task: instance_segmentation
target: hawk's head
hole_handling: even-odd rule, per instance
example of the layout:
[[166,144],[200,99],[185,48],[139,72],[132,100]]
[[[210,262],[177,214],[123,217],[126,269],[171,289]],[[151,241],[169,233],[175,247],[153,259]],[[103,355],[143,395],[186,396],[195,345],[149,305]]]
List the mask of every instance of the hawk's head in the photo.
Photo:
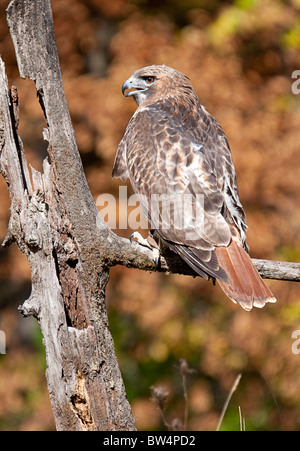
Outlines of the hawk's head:
[[151,65],[153,66],[148,66],[135,71],[129,79],[125,81],[122,87],[122,92],[125,97],[133,96],[137,104],[140,105],[145,101],[155,96],[157,98],[164,98],[178,95],[182,89],[186,92],[192,93],[193,89],[188,78],[180,72],[165,65]]

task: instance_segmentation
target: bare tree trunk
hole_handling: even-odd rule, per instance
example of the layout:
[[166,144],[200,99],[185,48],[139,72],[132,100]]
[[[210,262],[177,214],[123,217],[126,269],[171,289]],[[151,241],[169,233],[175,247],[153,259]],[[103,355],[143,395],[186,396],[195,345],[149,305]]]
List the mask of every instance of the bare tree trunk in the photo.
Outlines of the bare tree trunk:
[[44,161],[43,175],[32,169],[32,185],[21,141],[17,134],[18,99],[16,91],[8,94],[3,63],[1,63],[0,103],[1,115],[1,171],[8,184],[12,204],[8,235],[4,243],[15,241],[28,258],[32,274],[32,294],[20,309],[23,315],[33,315],[38,319],[43,334],[47,360],[47,381],[57,429],[62,430],[134,430],[135,426],[119,369],[109,328],[105,305],[105,290],[108,279],[108,269],[105,263],[105,252],[109,231],[102,222],[86,181],[76,143],[63,89],[55,41],[50,0],[17,0],[11,2],[7,11],[8,22],[15,47],[21,77],[29,77],[35,81],[39,99],[47,120],[48,128],[44,130],[44,136],[49,142],[48,151],[51,163]]
[[[155,267],[151,251],[116,235],[105,225],[98,212],[87,183],[78,151],[63,88],[55,40],[50,0],[12,0],[7,11],[8,23],[14,44],[21,77],[28,77],[35,81],[38,97],[47,122],[43,137],[49,142],[48,153],[50,158],[44,161],[42,174],[32,169],[31,180],[21,140],[18,136],[18,95],[15,88],[8,92],[4,64],[0,59],[0,170],[7,183],[11,200],[11,214],[8,233],[3,245],[15,241],[28,258],[32,274],[32,292],[30,297],[20,308],[23,315],[34,315],[39,322],[43,334],[47,360],[47,381],[57,430],[136,430],[115,354],[105,306],[105,291],[108,280],[110,267],[117,264],[153,271]],[[253,260],[262,277],[300,281],[300,264]],[[177,256],[171,252],[162,256],[159,271],[194,275],[193,271]]]

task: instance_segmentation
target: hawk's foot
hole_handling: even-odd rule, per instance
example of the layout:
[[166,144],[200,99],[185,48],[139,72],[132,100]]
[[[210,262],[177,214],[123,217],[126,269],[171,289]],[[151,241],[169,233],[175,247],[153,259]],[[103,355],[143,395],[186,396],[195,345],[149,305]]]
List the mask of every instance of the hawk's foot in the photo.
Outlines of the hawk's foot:
[[151,244],[148,240],[148,239],[143,238],[141,234],[140,233],[135,231],[130,236],[130,242],[135,241],[139,244],[143,246],[147,247],[152,250],[153,254],[153,258],[155,263],[155,271],[158,269],[160,260],[160,253],[159,249],[155,244],[156,244],[152,238],[151,240],[154,244]]

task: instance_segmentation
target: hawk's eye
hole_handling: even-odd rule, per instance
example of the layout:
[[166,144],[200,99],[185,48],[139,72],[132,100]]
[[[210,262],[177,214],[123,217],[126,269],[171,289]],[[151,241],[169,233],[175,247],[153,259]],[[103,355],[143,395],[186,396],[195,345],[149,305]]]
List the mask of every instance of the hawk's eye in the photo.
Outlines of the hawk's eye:
[[146,76],[145,78],[144,76],[144,81],[145,79],[146,83],[151,84],[155,81],[155,77],[153,76]]

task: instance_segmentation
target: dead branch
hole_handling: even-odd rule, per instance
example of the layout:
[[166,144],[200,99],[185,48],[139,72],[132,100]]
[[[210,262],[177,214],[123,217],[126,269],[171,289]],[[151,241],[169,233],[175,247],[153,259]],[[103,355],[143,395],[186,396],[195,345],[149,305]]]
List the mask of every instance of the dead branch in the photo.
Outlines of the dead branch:
[[[155,269],[155,264],[151,250],[136,243],[130,243],[129,240],[119,237],[114,240],[114,245],[111,250],[110,257],[110,265],[120,264],[130,268],[135,268],[150,271],[155,271],[195,276],[194,272],[181,258],[171,251],[161,256],[159,268]],[[257,259],[252,259],[255,266],[262,277],[267,279],[300,282],[300,263]]]

